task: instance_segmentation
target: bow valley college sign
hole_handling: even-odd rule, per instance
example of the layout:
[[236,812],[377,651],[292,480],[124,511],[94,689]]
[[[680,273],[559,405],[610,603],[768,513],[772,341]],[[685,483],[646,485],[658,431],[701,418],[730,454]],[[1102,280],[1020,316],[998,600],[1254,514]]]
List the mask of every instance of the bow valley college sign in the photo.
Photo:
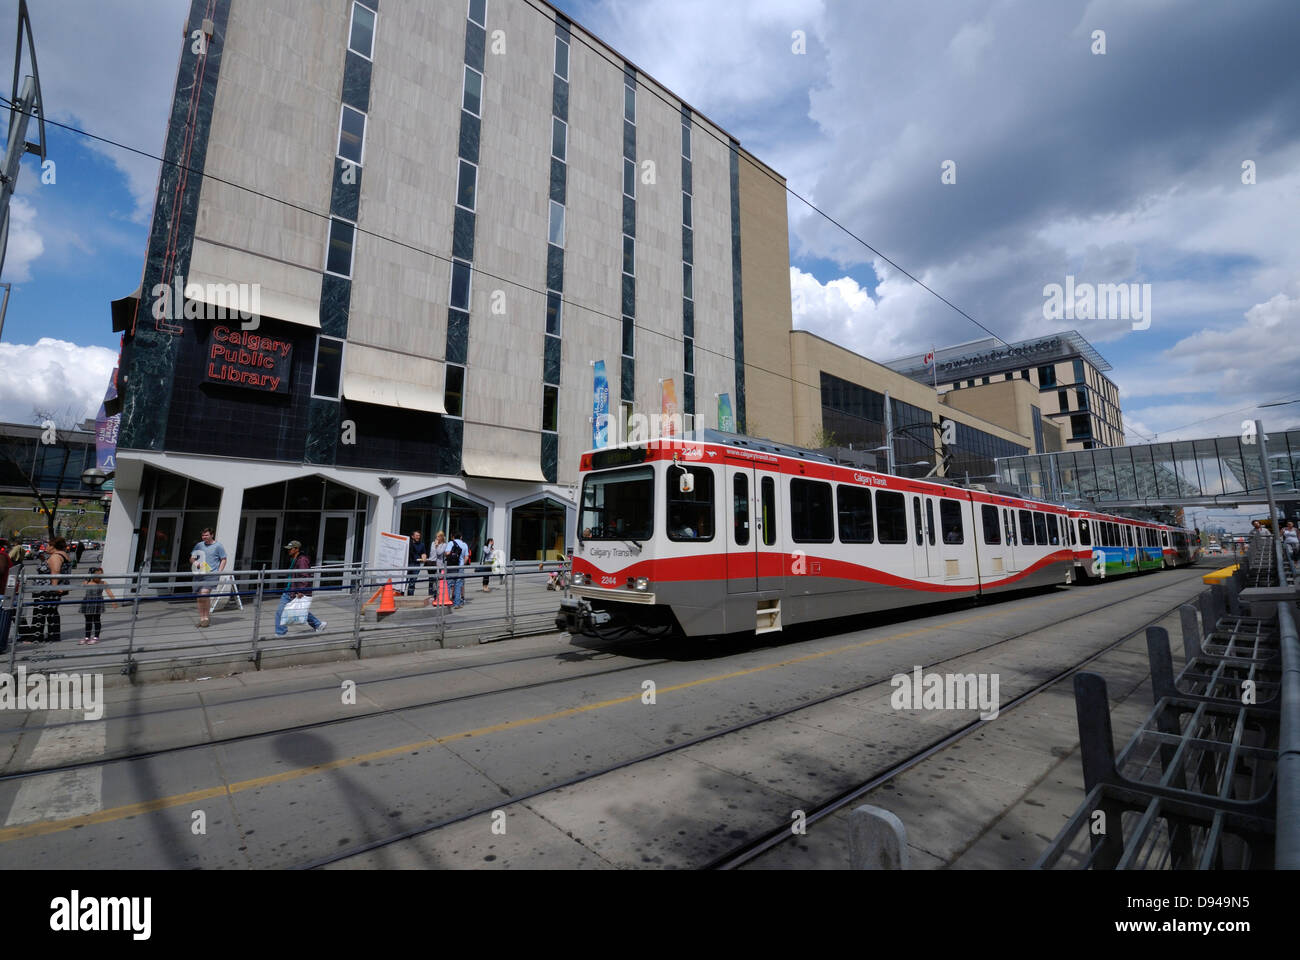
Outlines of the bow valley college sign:
[[972,354],[940,362],[937,367],[940,377],[950,374],[957,378],[975,373],[995,372],[1004,367],[1031,361],[1036,362],[1063,355],[1063,343],[1059,336],[1042,340],[1017,344],[1007,348]]
[[292,350],[291,341],[270,338],[256,333],[215,325],[212,332],[206,359],[205,381],[276,393],[287,393]]

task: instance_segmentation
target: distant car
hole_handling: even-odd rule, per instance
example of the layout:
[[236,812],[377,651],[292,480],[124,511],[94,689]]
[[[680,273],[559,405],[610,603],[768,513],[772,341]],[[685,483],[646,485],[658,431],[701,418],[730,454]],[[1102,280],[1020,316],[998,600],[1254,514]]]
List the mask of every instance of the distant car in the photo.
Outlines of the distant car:
[[1217,544],[1210,544],[1207,549],[1207,554],[1222,554],[1223,550],[1221,546]]

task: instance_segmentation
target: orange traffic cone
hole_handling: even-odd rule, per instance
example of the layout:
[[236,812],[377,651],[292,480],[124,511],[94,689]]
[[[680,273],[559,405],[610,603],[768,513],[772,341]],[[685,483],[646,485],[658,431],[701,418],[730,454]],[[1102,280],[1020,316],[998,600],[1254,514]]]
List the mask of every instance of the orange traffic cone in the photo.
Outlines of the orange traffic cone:
[[396,612],[394,590],[390,579],[382,589],[382,594],[378,611],[379,616]]
[[439,576],[439,585],[437,597],[430,600],[430,606],[448,606],[452,605],[445,578]]

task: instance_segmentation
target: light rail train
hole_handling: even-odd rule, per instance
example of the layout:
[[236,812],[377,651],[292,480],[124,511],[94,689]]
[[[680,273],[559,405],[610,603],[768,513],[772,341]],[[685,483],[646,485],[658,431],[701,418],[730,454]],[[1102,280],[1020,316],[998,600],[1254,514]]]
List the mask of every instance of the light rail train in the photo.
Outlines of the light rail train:
[[709,636],[743,631],[772,632],[797,624],[922,604],[1140,572],[1181,563],[1171,528],[937,481],[911,479],[838,464],[816,452],[716,431],[702,431],[693,439],[668,438],[588,452],[581,457],[581,488],[571,589],[557,617],[558,629],[599,635],[623,631]]

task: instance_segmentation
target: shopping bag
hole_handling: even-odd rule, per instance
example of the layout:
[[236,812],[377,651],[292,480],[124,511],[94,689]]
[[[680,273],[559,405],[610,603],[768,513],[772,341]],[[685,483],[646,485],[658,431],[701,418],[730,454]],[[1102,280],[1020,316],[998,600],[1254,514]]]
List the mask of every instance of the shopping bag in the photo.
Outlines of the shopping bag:
[[497,575],[503,574],[505,566],[503,553],[498,549],[493,552],[492,557],[492,572]]
[[300,597],[293,600],[286,606],[282,620],[283,624],[306,623],[310,609],[311,603],[311,597]]

